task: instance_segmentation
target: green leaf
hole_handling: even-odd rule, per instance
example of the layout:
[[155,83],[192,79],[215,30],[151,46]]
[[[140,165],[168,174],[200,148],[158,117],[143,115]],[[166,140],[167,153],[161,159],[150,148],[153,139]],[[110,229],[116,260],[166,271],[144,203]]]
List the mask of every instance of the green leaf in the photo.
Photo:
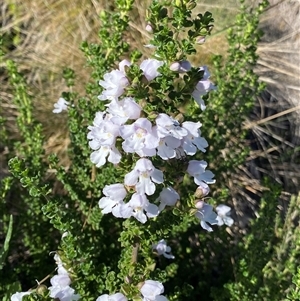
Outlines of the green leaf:
[[3,268],[5,259],[6,259],[9,247],[9,243],[11,239],[13,227],[13,217],[14,216],[10,215],[9,225],[7,234],[5,240],[4,245],[1,249],[0,254],[0,269],[2,269]]

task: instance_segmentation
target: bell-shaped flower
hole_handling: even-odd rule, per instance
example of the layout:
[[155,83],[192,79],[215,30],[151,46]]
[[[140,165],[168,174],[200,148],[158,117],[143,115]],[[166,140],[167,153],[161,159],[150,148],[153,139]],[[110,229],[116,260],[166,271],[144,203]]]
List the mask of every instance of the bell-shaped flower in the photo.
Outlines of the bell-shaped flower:
[[194,182],[198,185],[202,185],[203,182],[207,184],[211,184],[215,183],[215,180],[213,179],[214,175],[211,171],[205,169],[207,166],[207,162],[206,162],[202,160],[201,161],[195,160],[190,160],[189,163],[187,170],[187,171],[190,175],[194,177]]
[[213,213],[213,207],[203,201],[198,201],[195,206],[198,209],[195,215],[196,217],[200,219],[200,223],[201,227],[209,232],[212,232],[213,230],[207,223],[211,224],[212,225],[218,224],[217,215],[214,211]]
[[163,188],[159,195],[158,199],[156,200],[160,201],[159,210],[160,211],[161,211],[167,206],[175,206],[175,205],[180,198],[179,194],[171,187],[166,187],[168,188]]
[[157,147],[157,155],[160,156],[163,160],[167,160],[173,158],[175,158],[177,155],[177,150],[180,146],[181,144],[181,140],[178,139],[171,136],[165,136],[167,137],[160,138],[159,144]]
[[140,66],[140,69],[143,70],[143,73],[147,80],[150,81],[154,79],[161,74],[156,70],[165,63],[161,62],[163,61],[159,61],[155,59],[147,59],[143,61]]
[[68,273],[66,269],[64,267],[61,259],[59,255],[57,253],[54,255],[54,259],[57,265],[57,273],[60,275],[68,275]]
[[[147,220],[147,216],[150,218],[155,217],[159,214],[158,207],[155,205],[150,203],[145,194],[141,194],[135,193],[132,196],[130,201],[126,204],[120,207],[120,211],[123,218],[127,218],[131,216],[132,216],[142,223],[145,223]],[[144,212],[145,210],[146,214]]]
[[167,301],[169,300],[165,297],[161,295],[164,291],[164,287],[160,282],[151,280],[146,280],[140,290],[141,293],[143,297],[142,301]]
[[136,153],[142,156],[154,156],[156,153],[156,148],[159,143],[159,139],[156,134],[156,133],[152,128],[152,123],[148,119],[144,118],[140,118],[130,125],[123,125],[120,129],[120,134],[124,141],[122,144],[124,151],[128,153]]
[[230,216],[231,207],[221,204],[216,207],[217,214],[218,214],[217,218],[218,222],[218,225],[221,226],[225,224],[230,227],[231,226],[233,225],[234,221]]
[[17,292],[12,295],[10,300],[13,301],[22,301],[23,297],[27,295],[29,295],[32,293],[30,292]]
[[186,129],[181,127],[180,123],[178,121],[164,113],[160,113],[156,119],[158,137],[161,138],[169,136],[171,136],[178,139],[182,139],[183,137],[188,135],[188,133]]
[[97,96],[99,100],[117,100],[124,92],[125,88],[129,85],[129,81],[126,76],[125,70],[125,66],[130,66],[130,62],[126,60],[123,60],[123,61],[119,63],[119,70],[114,70],[109,73],[106,73],[103,78],[105,79],[99,81],[99,85],[103,87],[105,89],[104,90],[101,95]]
[[59,275],[55,275],[50,279],[50,283],[52,284],[52,286],[60,287],[62,288],[70,285],[71,284],[71,280],[68,274],[57,274]]
[[123,217],[119,212],[118,206],[123,205],[123,201],[127,194],[127,192],[123,184],[117,183],[118,184],[106,185],[103,190],[103,193],[106,197],[102,197],[99,201],[99,206],[102,210],[102,214],[106,214],[112,212],[113,215],[117,217]]
[[153,245],[152,248],[152,249],[156,251],[158,255],[162,255],[166,258],[169,259],[173,259],[176,257],[169,253],[171,253],[171,247],[167,246],[167,244],[165,240],[163,239],[158,242],[158,243]]
[[113,123],[111,114],[106,114],[102,112],[97,112],[96,116],[94,120],[93,125],[88,127],[89,131],[86,138],[90,139],[89,146],[95,151],[90,155],[90,159],[92,163],[96,164],[97,167],[103,166],[106,162],[106,160],[114,164],[118,164],[121,159],[121,155],[115,146],[116,140],[119,134],[120,125]]
[[113,146],[101,146],[99,150],[94,151],[90,156],[90,161],[96,165],[96,167],[100,167],[104,165],[106,162],[106,160],[114,164],[118,164],[120,162],[121,158],[122,157],[120,152]]
[[59,100],[54,104],[54,108],[52,112],[55,113],[61,113],[63,111],[68,109],[69,102],[68,102],[63,98],[59,98]]
[[132,119],[135,120],[139,118],[142,108],[135,102],[134,98],[130,97],[125,97],[125,98],[119,101],[113,101],[107,105],[107,112],[111,114],[112,116],[112,121],[116,124],[124,124],[128,119]]
[[121,293],[115,293],[117,294],[110,295],[106,294],[100,296],[95,300],[98,301],[127,301],[128,299]]
[[102,122],[100,126],[90,126],[87,128],[91,131],[88,134],[88,139],[92,139],[93,140],[89,141],[89,145],[93,150],[97,150],[98,149],[102,146],[114,146],[116,141],[116,139],[119,135],[119,132],[120,126],[114,123],[110,120],[106,120]]
[[135,186],[137,193],[150,195],[154,194],[156,188],[154,183],[160,184],[163,183],[163,173],[159,170],[154,167],[152,163],[149,159],[142,158],[137,161],[135,166],[133,170],[129,173],[125,175],[125,179],[124,183],[128,186]]
[[63,287],[63,288],[55,286],[52,286],[48,288],[50,292],[50,297],[51,297],[57,300],[57,299],[61,301],[75,301],[79,299],[81,297],[77,294],[75,294],[75,290],[69,286]]
[[201,109],[201,110],[205,110],[206,107],[204,102],[202,98],[202,96],[206,95],[209,91],[213,90],[217,89],[216,88],[209,79],[210,78],[210,74],[208,71],[207,65],[199,68],[202,71],[204,71],[203,77],[197,84],[194,91],[193,91],[192,95],[195,100],[199,105]]
[[184,151],[187,155],[193,155],[197,152],[197,148],[198,149],[203,152],[206,152],[205,148],[209,145],[208,144],[205,138],[201,137],[201,133],[199,129],[200,128],[202,124],[199,122],[196,123],[187,121],[182,123],[182,127],[186,129],[188,133],[181,141],[181,145]]

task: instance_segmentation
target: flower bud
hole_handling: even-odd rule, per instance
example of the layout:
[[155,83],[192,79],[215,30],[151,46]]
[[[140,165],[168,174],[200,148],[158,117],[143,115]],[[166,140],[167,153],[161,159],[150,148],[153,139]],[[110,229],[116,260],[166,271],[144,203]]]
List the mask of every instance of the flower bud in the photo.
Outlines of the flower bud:
[[147,32],[152,33],[153,33],[153,28],[151,24],[149,23],[148,23],[145,28]]
[[197,4],[195,0],[193,0],[189,1],[186,5],[187,9],[191,10],[195,8]]
[[48,288],[44,285],[38,285],[38,287],[36,289],[36,293],[40,295],[44,295],[47,291],[48,293]]
[[202,209],[205,203],[203,202],[205,201],[200,200],[196,200],[195,207],[198,209]]
[[196,43],[199,44],[204,44],[206,40],[206,37],[204,36],[200,36],[196,38]]
[[198,187],[195,192],[194,194],[196,198],[202,198],[208,195],[210,191],[209,187],[207,186],[198,186]]
[[186,61],[182,61],[180,62],[175,62],[170,65],[170,70],[176,72],[182,73],[187,72],[191,70],[191,66],[190,62]]

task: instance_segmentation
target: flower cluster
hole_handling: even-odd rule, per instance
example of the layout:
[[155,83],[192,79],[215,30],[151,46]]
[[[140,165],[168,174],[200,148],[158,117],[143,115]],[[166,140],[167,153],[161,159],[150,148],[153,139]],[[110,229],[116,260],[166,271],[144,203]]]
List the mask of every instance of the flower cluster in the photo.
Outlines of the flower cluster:
[[[172,117],[164,113],[159,113],[153,122],[142,116],[142,108],[133,97],[122,97],[130,83],[125,70],[132,64],[125,59],[119,64],[119,68],[104,75],[104,80],[100,80],[99,84],[104,88],[98,99],[109,101],[104,112],[97,112],[92,125],[88,127],[89,146],[93,151],[90,157],[92,163],[99,167],[103,166],[107,161],[114,164],[121,163],[122,154],[136,154],[141,158],[136,162],[132,171],[125,175],[124,182],[105,186],[103,190],[103,197],[98,202],[103,214],[112,213],[115,217],[122,218],[134,217],[143,224],[148,218],[155,217],[167,206],[174,206],[179,199],[179,194],[171,187],[162,188],[159,198],[155,201],[161,202],[159,206],[150,202],[147,198],[156,192],[156,185],[164,183],[163,173],[152,164],[150,158],[157,156],[164,160],[179,159],[183,156],[194,156],[198,150],[205,152],[208,145],[207,141],[201,135],[200,127],[203,125],[199,122],[185,121],[181,123]],[[191,160],[185,172],[193,177],[196,184],[206,186],[215,182],[212,172],[206,171],[207,163],[203,161]],[[160,75],[158,69],[164,63],[153,58],[142,61],[140,67],[146,80],[150,82]],[[208,80],[209,74],[206,67],[203,67],[204,77],[197,85],[195,89],[200,96],[205,94],[203,89],[207,92],[214,87]],[[191,68],[190,63],[186,61],[178,66],[173,64],[172,69],[181,72],[188,72]],[[135,192],[128,196],[128,192]]]

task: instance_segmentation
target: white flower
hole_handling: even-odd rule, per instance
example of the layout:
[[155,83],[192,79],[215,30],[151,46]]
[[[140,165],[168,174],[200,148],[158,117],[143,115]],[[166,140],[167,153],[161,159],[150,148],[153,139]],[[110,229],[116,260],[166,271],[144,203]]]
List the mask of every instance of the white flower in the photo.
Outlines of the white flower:
[[142,158],[137,161],[133,171],[125,175],[125,179],[124,183],[128,186],[135,186],[137,193],[150,195],[154,194],[156,188],[154,182],[159,184],[163,183],[163,173],[159,170],[154,167],[152,163],[149,159]]
[[109,295],[105,294],[100,296],[95,300],[97,301],[127,301],[128,299],[121,293],[115,293],[117,294]]
[[187,171],[190,175],[194,177],[194,182],[198,185],[203,185],[203,182],[207,184],[211,184],[215,183],[215,180],[213,179],[214,175],[211,171],[207,170],[206,172],[205,169],[207,166],[207,162],[206,162],[202,160],[201,161],[195,160],[190,160],[189,163],[187,170]]
[[66,269],[65,269],[61,260],[60,256],[56,253],[54,256],[54,260],[55,260],[58,267],[57,269],[57,273],[60,275],[68,275],[68,273]]
[[230,227],[231,226],[233,225],[234,221],[229,215],[230,215],[231,208],[228,206],[221,204],[216,207],[216,210],[218,215],[217,219],[218,221],[218,225],[221,226],[224,224],[225,224]]
[[152,80],[161,74],[156,70],[165,63],[161,62],[163,61],[159,61],[155,59],[146,59],[141,63],[140,68],[143,72],[144,76],[148,79],[146,80],[150,81]]
[[23,296],[28,295],[32,292],[17,292],[12,295],[10,300],[13,301],[21,301],[23,297]]
[[167,301],[169,300],[165,297],[160,295],[164,292],[164,288],[163,286],[160,282],[151,280],[146,280],[140,290],[143,296],[143,297],[142,301]]
[[55,298],[61,301],[75,301],[79,299],[81,297],[77,294],[75,294],[75,290],[70,287],[71,280],[66,269],[63,267],[63,263],[59,255],[55,254],[54,258],[58,267],[58,275],[53,276],[50,280],[50,283],[53,285],[48,288],[50,292],[50,297]]
[[64,110],[67,110],[68,108],[69,102],[68,102],[63,98],[59,98],[59,100],[54,104],[54,108],[52,112],[55,113],[60,113]]
[[91,131],[88,134],[88,139],[92,139],[93,140],[89,141],[89,145],[93,150],[97,150],[98,149],[102,146],[114,146],[116,141],[116,139],[119,135],[119,130],[120,126],[115,124],[109,120],[106,120],[102,122],[100,126],[90,126],[87,128]]
[[203,77],[197,84],[194,91],[193,91],[192,95],[195,100],[199,105],[201,109],[201,110],[205,110],[206,107],[202,98],[201,99],[202,96],[207,94],[209,91],[213,90],[217,89],[216,88],[209,79],[210,75],[207,66],[204,66],[199,68],[200,71],[204,71]]
[[201,227],[209,232],[211,232],[214,230],[206,223],[210,223],[212,225],[218,224],[217,215],[214,211],[213,213],[213,207],[203,201],[198,201],[196,205],[195,205],[198,210],[195,215],[196,217],[200,219],[200,223]]
[[188,135],[188,133],[186,129],[182,128],[179,122],[166,114],[162,113],[161,114],[160,113],[156,119],[157,129],[157,130],[159,138],[168,137],[166,136],[171,136],[178,139],[182,139],[184,136]]
[[208,144],[205,138],[201,137],[201,133],[199,129],[200,128],[202,124],[199,122],[196,123],[187,121],[182,123],[182,127],[186,129],[188,133],[188,135],[184,136],[182,140],[181,145],[184,151],[187,155],[193,155],[197,152],[197,148],[203,152],[206,152],[205,148],[209,145]]
[[75,290],[68,286],[62,288],[58,286],[51,286],[50,288],[49,286],[50,296],[50,297],[58,299],[61,301],[75,301],[79,299],[81,297],[77,294],[75,294]]
[[164,239],[162,239],[156,244],[154,244],[152,248],[157,251],[158,256],[159,255],[163,255],[165,258],[169,259],[173,259],[175,258],[171,253],[170,255],[171,249],[170,247],[169,247]]
[[113,215],[117,217],[122,217],[124,216],[120,215],[118,206],[123,204],[123,201],[127,194],[127,192],[123,184],[122,184],[116,183],[118,184],[106,185],[103,190],[103,195],[104,193],[105,197],[102,197],[99,201],[99,206],[102,210],[102,214],[106,214],[112,212]]
[[171,187],[166,187],[168,188],[163,188],[159,195],[158,200],[160,201],[159,210],[160,211],[161,211],[167,206],[175,206],[176,203],[180,198],[179,194]]
[[114,164],[118,164],[119,163],[121,159],[121,155],[119,151],[114,146],[108,147],[110,146],[101,146],[99,150],[92,152],[92,154],[90,156],[90,161],[96,165],[96,167],[100,167],[104,165],[106,162],[106,157],[108,161]]
[[120,129],[120,134],[124,141],[122,144],[122,146],[125,152],[132,153],[136,152],[139,156],[154,156],[156,153],[156,148],[159,143],[159,139],[157,136],[155,131],[153,131],[151,122],[145,118],[140,118],[130,125],[123,125]]
[[116,124],[112,122],[112,117],[110,114],[106,114],[102,112],[97,112],[96,116],[94,120],[93,125],[88,127],[89,131],[86,137],[92,141],[89,141],[89,146],[95,151],[90,155],[90,159],[92,163],[96,164],[98,168],[106,163],[106,159],[110,162],[114,164],[118,164],[121,159],[121,154],[115,146],[116,139],[119,135],[119,131],[120,125]]
[[160,139],[159,144],[157,147],[157,155],[158,155],[164,160],[166,160],[177,157],[177,150],[180,146],[181,144],[181,140],[178,139],[171,136],[167,136]]
[[71,280],[68,274],[57,274],[59,275],[55,275],[50,279],[50,283],[52,284],[52,286],[60,287],[62,288],[70,285],[71,284]]
[[[107,106],[107,112],[111,114],[113,117],[112,116],[112,121],[117,124],[123,124],[129,119],[138,119],[142,110],[140,106],[135,102],[134,98],[130,97],[125,97],[125,98],[119,101],[113,101],[109,104]],[[116,120],[123,118],[121,123]]]
[[129,84],[129,82],[126,76],[125,70],[125,66],[130,66],[130,62],[126,61],[128,60],[123,60],[123,61],[119,63],[119,70],[114,70],[109,73],[106,73],[103,78],[105,79],[99,81],[99,85],[103,87],[105,90],[98,97],[99,100],[115,100],[119,99],[117,98],[122,95],[125,89]]
[[[120,211],[122,216],[125,218],[132,216],[142,223],[145,223],[147,220],[147,216],[151,218],[152,217],[156,217],[159,213],[158,207],[155,205],[150,203],[145,194],[141,194],[135,193],[132,196],[130,201],[126,204],[120,207]],[[146,211],[146,214],[143,212]]]

